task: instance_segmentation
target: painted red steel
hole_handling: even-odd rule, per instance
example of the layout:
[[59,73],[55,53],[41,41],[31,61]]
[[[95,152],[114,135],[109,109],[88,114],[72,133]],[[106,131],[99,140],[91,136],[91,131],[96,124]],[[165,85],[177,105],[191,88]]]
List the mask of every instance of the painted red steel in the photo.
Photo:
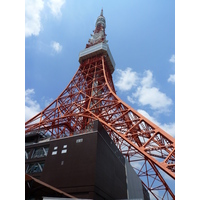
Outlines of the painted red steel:
[[108,68],[104,55],[100,55],[90,58],[84,61],[80,64],[79,68],[69,84],[59,96],[47,107],[41,112],[25,123],[25,134],[34,131],[41,131],[45,134],[51,135],[52,138],[57,138],[66,137],[75,134],[82,134],[87,130],[94,120],[99,120],[102,124],[123,155],[127,158],[142,181],[143,185],[149,190],[156,199],[176,199],[174,194],[165,180],[165,174],[169,175],[172,179],[175,179],[175,139],[159,127],[143,116],[120,99],[116,94],[111,74]]
[[111,74],[110,73],[105,62],[104,56],[97,56],[86,60],[81,64],[75,75],[69,84],[59,96],[47,107],[41,112],[25,123],[26,134],[32,131],[42,131],[46,134],[50,134],[52,138],[66,137],[77,133],[81,134],[91,124],[89,123],[95,120],[99,120],[119,149],[132,165],[146,188],[158,199],[161,199],[157,195],[157,190],[162,191],[162,198],[164,199],[168,197],[174,199],[175,197],[160,171],[160,169],[165,173],[175,179],[175,139],[143,116],[121,100],[116,94]]

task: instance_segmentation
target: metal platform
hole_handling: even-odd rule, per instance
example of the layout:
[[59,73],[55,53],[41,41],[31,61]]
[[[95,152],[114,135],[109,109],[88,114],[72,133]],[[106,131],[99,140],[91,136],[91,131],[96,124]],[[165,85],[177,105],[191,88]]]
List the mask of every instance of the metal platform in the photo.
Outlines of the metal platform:
[[105,61],[107,62],[109,69],[112,75],[113,71],[114,73],[115,67],[115,63],[109,48],[108,44],[104,43],[99,43],[95,45],[85,49],[81,51],[80,50],[79,56],[79,60],[80,64],[85,60],[94,56],[99,55],[105,55],[106,57],[105,56]]

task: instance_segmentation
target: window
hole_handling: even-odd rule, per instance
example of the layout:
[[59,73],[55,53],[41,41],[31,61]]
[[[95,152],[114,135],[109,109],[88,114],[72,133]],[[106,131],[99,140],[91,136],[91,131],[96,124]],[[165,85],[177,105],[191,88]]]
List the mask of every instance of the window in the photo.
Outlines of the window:
[[67,153],[67,149],[65,149],[61,151],[61,154],[66,153]]
[[52,155],[56,155],[57,153],[57,151],[53,151],[52,154]]
[[30,151],[32,150],[25,150],[25,159],[28,159],[30,154]]
[[40,163],[36,162],[38,163],[33,163],[28,165],[26,172],[27,173],[38,173],[42,172],[44,167],[44,163],[40,162],[42,163]]
[[41,147],[34,149],[32,156],[32,158],[39,158],[47,156],[49,148],[50,147]]
[[61,154],[67,153],[67,145],[63,145],[63,150],[62,148]]
[[77,138],[76,143],[80,143],[83,142],[83,138],[79,139],[78,140]]

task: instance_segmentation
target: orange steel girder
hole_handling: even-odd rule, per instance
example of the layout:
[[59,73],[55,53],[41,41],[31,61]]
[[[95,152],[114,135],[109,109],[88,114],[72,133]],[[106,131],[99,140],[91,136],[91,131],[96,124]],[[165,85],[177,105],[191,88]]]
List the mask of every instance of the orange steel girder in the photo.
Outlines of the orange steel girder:
[[[175,179],[175,139],[132,108],[121,100],[116,94],[111,74],[107,66],[104,56],[100,55],[86,60],[80,64],[79,68],[70,83],[58,97],[47,107],[41,112],[25,123],[25,130],[26,134],[32,131],[42,131],[46,134],[50,134],[52,138],[58,138],[65,137],[75,134],[82,134],[87,127],[95,120],[99,120],[124,156],[126,157],[142,181],[143,185],[149,190],[156,199],[175,199],[175,196],[166,182],[162,174],[167,173],[171,178]],[[158,191],[160,191],[159,196],[158,195]]]

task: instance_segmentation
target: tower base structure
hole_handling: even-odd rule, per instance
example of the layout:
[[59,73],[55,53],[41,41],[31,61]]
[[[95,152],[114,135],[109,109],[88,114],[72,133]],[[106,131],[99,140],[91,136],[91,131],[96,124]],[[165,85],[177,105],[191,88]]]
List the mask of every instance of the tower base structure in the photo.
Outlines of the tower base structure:
[[140,180],[130,164],[124,157],[109,136],[99,121],[94,121],[83,134],[75,134],[69,137],[50,140],[50,138],[39,137],[40,133],[31,133],[26,135],[26,160],[25,165],[26,173],[35,179],[40,181],[46,186],[56,188],[54,193],[51,191],[48,195],[48,190],[44,193],[36,191],[41,189],[41,187],[31,189],[30,183],[26,190],[26,199],[36,198],[40,199],[44,199],[44,197],[58,197],[58,192],[62,191],[77,198],[84,199],[134,199],[149,200],[149,194],[142,184]]

